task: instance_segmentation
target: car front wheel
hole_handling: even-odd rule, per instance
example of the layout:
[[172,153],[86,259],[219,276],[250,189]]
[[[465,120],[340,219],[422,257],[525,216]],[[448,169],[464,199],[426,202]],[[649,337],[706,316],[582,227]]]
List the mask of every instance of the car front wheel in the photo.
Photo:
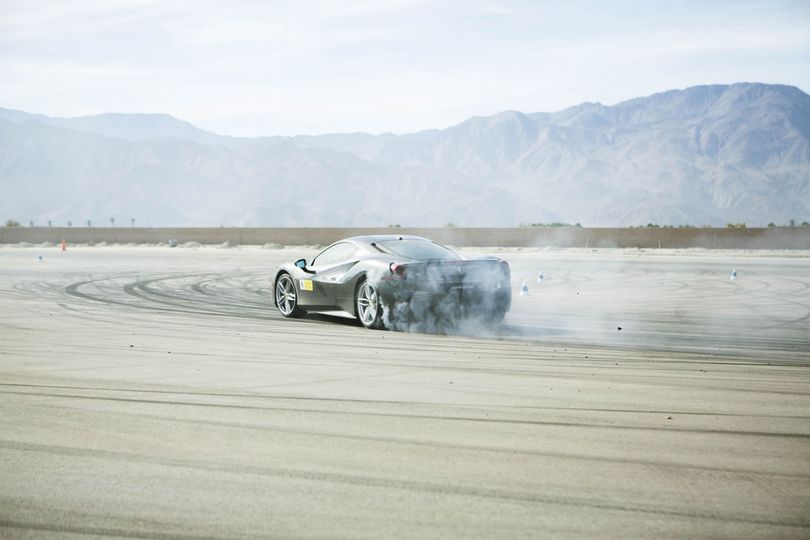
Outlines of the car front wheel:
[[275,302],[281,314],[285,317],[294,318],[303,316],[306,313],[298,307],[298,295],[293,281],[289,274],[284,273],[280,275],[276,282],[275,291]]

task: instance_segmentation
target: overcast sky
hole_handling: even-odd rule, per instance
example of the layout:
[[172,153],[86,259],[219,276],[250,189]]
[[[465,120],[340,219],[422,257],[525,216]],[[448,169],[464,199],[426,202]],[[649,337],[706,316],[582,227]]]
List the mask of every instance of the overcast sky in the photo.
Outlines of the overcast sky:
[[701,84],[749,81],[789,84],[810,92],[810,1],[672,1],[393,0],[229,1],[75,0],[0,0],[0,106],[57,116],[72,116],[110,112],[165,112],[215,132],[234,135],[262,135],[360,131],[400,133],[455,124],[472,115],[489,115],[503,110],[554,111],[589,100],[610,104],[655,92]]

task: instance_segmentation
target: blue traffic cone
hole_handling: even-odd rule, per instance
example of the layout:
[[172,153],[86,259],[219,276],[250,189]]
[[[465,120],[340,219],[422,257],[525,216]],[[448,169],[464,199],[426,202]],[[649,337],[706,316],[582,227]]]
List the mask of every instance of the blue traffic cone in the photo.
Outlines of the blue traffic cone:
[[544,280],[544,276],[542,272],[539,272],[537,279],[538,284],[539,283],[542,283]]
[[730,274],[730,279],[733,280],[737,277],[737,274],[736,269],[732,269],[731,276]]
[[529,295],[529,291],[528,286],[525,280],[524,280],[521,286],[520,295],[521,296],[527,296]]

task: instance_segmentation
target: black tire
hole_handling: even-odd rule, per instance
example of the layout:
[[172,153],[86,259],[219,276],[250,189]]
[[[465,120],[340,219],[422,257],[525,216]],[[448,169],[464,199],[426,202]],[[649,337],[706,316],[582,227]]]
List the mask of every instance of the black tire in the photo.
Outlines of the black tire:
[[495,309],[486,316],[486,323],[491,326],[497,326],[502,323],[506,315],[506,311],[502,309]]
[[274,286],[274,297],[275,303],[280,312],[284,317],[291,318],[296,318],[301,317],[307,313],[298,306],[298,292],[294,281],[288,273],[284,272],[279,275]]
[[364,278],[359,281],[355,291],[355,311],[357,319],[364,327],[374,329],[384,329],[382,302],[381,304],[379,292],[375,286]]

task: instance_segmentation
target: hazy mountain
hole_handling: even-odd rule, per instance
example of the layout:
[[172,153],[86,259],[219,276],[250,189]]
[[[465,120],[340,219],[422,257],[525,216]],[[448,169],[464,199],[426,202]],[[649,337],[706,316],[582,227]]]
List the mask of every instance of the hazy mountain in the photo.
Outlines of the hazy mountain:
[[259,146],[277,144],[285,139],[282,137],[262,137],[248,138],[224,136],[200,129],[187,122],[175,118],[166,114],[132,114],[110,113],[88,116],[68,118],[50,117],[42,115],[0,108],[0,119],[15,122],[24,122],[31,121],[52,126],[105,136],[133,141],[143,141],[169,138],[206,145],[221,146]]
[[554,113],[503,112],[489,117],[474,117],[452,127],[402,135],[362,133],[288,137],[236,138],[216,135],[166,115],[108,114],[76,118],[53,118],[0,108],[0,218],[82,224],[89,218],[100,225],[115,216],[122,225],[134,216],[140,225],[412,225],[515,226],[522,222],[570,221],[592,226],[663,224],[722,225],[729,221],[760,225],[810,219],[810,96],[795,87],[746,83],[698,87],[670,91],[609,106],[590,102]]

